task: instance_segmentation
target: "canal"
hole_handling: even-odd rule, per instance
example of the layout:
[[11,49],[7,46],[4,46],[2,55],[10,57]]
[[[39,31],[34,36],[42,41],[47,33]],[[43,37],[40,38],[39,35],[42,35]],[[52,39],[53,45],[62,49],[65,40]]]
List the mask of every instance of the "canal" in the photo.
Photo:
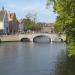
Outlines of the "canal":
[[0,75],[67,75],[66,67],[63,66],[66,64],[66,44],[64,43],[32,43],[28,42],[30,43],[26,42],[28,43],[22,42],[4,42],[6,43],[1,43],[0,46]]

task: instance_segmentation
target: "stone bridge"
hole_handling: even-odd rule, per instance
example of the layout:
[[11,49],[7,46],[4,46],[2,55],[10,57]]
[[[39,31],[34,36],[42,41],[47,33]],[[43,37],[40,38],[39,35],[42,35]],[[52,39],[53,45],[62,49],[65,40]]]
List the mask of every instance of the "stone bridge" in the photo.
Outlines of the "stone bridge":
[[48,38],[52,43],[53,41],[56,42],[64,41],[62,42],[66,41],[66,35],[64,35],[64,34],[60,36],[57,34],[43,33],[30,33],[28,34],[23,34],[9,35],[4,35],[0,36],[0,40],[3,41],[25,41],[26,39],[32,42],[36,39],[35,38],[41,37],[44,36],[48,37]]
[[23,34],[19,35],[19,40],[23,41],[23,39],[28,39],[32,42],[36,39],[34,38],[43,37],[45,36],[49,38],[48,39],[52,42],[53,41],[66,41],[66,36],[64,35],[59,36],[58,34],[54,34],[46,33],[35,33],[31,34]]

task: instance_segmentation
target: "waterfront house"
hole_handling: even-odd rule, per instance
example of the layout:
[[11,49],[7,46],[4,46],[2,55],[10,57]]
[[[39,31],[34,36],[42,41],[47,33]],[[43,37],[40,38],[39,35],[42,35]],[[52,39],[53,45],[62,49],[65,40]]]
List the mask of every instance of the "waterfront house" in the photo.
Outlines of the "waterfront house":
[[24,33],[24,26],[22,22],[22,19],[19,20],[18,30],[20,33]]
[[39,22],[38,25],[41,26],[41,32],[50,33],[54,33],[54,24],[52,23],[45,23]]
[[14,34],[18,32],[18,25],[19,23],[16,17],[16,14],[14,13],[10,13],[9,11],[8,15],[9,25],[9,30],[10,34]]
[[4,7],[2,7],[2,9],[0,11],[0,34],[8,34],[9,32],[9,24],[7,11],[4,9]]

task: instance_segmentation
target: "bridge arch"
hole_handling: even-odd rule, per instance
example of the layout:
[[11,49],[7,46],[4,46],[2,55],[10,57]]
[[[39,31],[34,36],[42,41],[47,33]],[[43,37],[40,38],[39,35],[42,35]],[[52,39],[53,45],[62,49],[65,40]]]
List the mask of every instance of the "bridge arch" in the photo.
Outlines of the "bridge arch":
[[61,42],[63,42],[65,41],[61,38],[59,38],[60,43]]
[[39,38],[40,40],[40,37],[47,37],[48,38],[48,42],[51,42],[51,38],[47,35],[38,35],[33,37],[33,42],[36,42],[36,39]]
[[30,42],[30,39],[28,38],[21,38],[21,40],[19,41],[24,42]]

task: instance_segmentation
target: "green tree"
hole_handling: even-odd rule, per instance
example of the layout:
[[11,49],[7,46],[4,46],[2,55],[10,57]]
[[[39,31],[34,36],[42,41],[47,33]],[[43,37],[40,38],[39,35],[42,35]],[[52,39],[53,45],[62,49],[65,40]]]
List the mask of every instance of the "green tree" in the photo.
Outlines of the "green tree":
[[31,28],[32,24],[31,25],[31,20],[29,18],[25,18],[22,20],[23,26],[24,24],[24,29],[27,30]]
[[75,0],[48,0],[48,5],[52,4],[54,9],[54,12],[58,14],[57,15],[56,21],[54,26],[57,31],[60,32],[58,31],[62,32],[61,31],[65,32],[67,36],[67,40],[68,48],[69,49],[68,52],[69,54],[67,55],[73,56],[71,55],[75,55],[75,46],[74,48],[75,44]]
[[27,30],[32,30],[37,31],[41,29],[41,28],[36,22],[35,17],[31,16],[33,15],[28,15],[27,13],[26,18],[23,19],[22,22],[24,26],[24,29]]

